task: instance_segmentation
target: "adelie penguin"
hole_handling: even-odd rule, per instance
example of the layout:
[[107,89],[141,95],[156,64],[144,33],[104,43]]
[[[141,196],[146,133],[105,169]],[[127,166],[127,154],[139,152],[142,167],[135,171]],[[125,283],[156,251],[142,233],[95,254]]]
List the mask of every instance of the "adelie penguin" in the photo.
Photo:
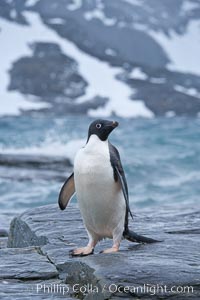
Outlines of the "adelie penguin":
[[63,211],[72,197],[76,192],[78,203],[89,240],[87,246],[75,249],[71,251],[71,256],[84,256],[92,254],[97,243],[104,238],[110,238],[114,241],[112,247],[103,251],[103,253],[111,253],[119,250],[121,240],[124,238],[132,242],[147,243],[158,242],[153,239],[138,235],[129,229],[128,222],[129,213],[132,216],[129,204],[129,200],[127,182],[120,158],[118,150],[109,142],[108,138],[111,132],[118,126],[118,122],[105,120],[96,120],[89,125],[87,144],[77,152],[74,163],[74,171],[66,181],[62,187],[59,196],[59,206]]

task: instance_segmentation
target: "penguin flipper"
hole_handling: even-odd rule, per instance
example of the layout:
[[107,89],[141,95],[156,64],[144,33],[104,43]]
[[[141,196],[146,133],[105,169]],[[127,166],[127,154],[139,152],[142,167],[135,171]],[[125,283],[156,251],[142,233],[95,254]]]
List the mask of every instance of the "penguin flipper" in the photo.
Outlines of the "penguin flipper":
[[116,165],[115,168],[115,169],[118,176],[118,178],[120,182],[122,190],[126,204],[126,208],[132,218],[133,218],[132,211],[131,213],[129,202],[129,198],[127,189],[126,182],[123,177],[123,174],[120,173],[120,171]]
[[127,229],[128,225],[128,213],[133,218],[132,212],[131,212],[130,208],[128,191],[128,187],[125,175],[121,161],[119,152],[118,151],[116,147],[114,147],[109,141],[109,147],[111,164],[113,168],[114,174],[114,180],[119,182],[121,186],[125,201],[126,205],[126,209],[125,226]]
[[64,210],[75,193],[74,173],[72,173],[65,182],[62,187],[60,191],[59,196],[58,203],[61,210]]

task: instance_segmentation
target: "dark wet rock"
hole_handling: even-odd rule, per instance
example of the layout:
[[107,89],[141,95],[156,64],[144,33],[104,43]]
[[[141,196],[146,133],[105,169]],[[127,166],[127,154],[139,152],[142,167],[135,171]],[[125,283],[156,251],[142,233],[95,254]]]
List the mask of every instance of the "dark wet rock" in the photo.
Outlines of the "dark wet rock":
[[71,99],[84,95],[87,84],[78,72],[78,65],[74,60],[63,53],[58,45],[53,43],[35,43],[30,46],[33,51],[33,56],[25,57],[21,58],[13,64],[13,66],[10,72],[11,80],[9,87],[10,90],[17,90],[24,94],[27,94],[42,97],[43,101],[53,102],[57,99],[65,97],[65,101]]
[[8,154],[0,154],[0,166],[12,167],[21,168],[30,168],[49,169],[47,170],[56,169],[60,169],[64,167],[72,167],[72,164],[70,160],[65,158],[60,157],[56,157],[50,156],[51,157],[45,156],[34,155]]
[[[44,236],[42,236],[38,237],[35,233],[31,231],[29,227],[26,223],[27,222],[20,222],[18,218],[14,218],[11,223],[10,226],[10,230],[8,243],[8,247],[13,247],[18,248],[22,247],[35,246],[45,245],[47,242],[47,238]],[[23,228],[21,231],[20,228]]]
[[0,237],[7,237],[8,235],[8,231],[4,229],[0,229]]
[[[199,249],[200,245],[199,234],[195,231],[200,225],[199,221],[200,210],[194,210],[188,207],[182,207],[182,211],[175,207],[166,207],[162,210],[157,211],[147,210],[138,212],[131,227],[134,225],[134,231],[163,241],[164,242],[148,245],[139,245],[126,241],[122,241],[120,252],[115,254],[98,254],[98,252],[111,244],[111,241],[103,241],[95,250],[95,254],[89,257],[77,258],[69,258],[68,251],[77,246],[81,246],[87,244],[87,236],[81,220],[80,214],[76,207],[72,205],[64,212],[59,211],[56,205],[50,205],[30,210],[15,218],[11,224],[8,245],[10,247],[22,247],[35,244],[40,246],[40,253],[47,257],[52,264],[56,267],[60,278],[71,287],[73,294],[80,298],[91,299],[120,299],[120,297],[129,298],[134,296],[133,287],[143,286],[145,284],[152,287],[158,285],[162,286],[167,285],[168,291],[163,293],[159,292],[153,297],[156,299],[166,299],[172,296],[169,291],[171,286],[193,286],[194,293],[184,294],[173,294],[173,299],[198,299],[200,291]],[[88,292],[89,286],[85,295],[80,291],[80,287],[88,283],[93,285],[93,293]],[[114,292],[115,286],[121,287],[119,291],[122,291],[124,287],[131,286],[133,290],[126,292]],[[142,293],[141,291],[137,293],[141,298],[149,299],[150,295],[148,292]],[[24,233],[26,231],[35,238],[31,239]],[[80,284],[74,288],[75,283]],[[184,231],[181,235],[178,231]],[[170,234],[166,232],[174,232],[174,234]]]
[[[72,164],[70,160],[63,157],[50,156],[36,155],[9,154],[0,154],[0,172],[1,178],[8,179],[13,179],[20,181],[31,181],[36,179],[50,180],[52,179],[60,181],[64,181],[66,178],[66,170],[69,174],[72,169]],[[20,169],[24,172],[19,172]]]
[[5,229],[1,229],[0,227],[0,249],[5,248],[7,247],[8,235],[8,231]]

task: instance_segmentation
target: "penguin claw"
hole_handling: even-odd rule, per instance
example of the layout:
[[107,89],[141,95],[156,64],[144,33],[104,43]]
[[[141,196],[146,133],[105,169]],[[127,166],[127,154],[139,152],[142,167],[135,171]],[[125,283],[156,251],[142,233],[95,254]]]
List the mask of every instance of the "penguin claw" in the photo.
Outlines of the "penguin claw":
[[72,257],[82,257],[86,256],[91,255],[94,253],[94,249],[93,249],[89,251],[87,250],[90,250],[86,247],[84,248],[80,248],[74,249],[69,251],[69,255]]

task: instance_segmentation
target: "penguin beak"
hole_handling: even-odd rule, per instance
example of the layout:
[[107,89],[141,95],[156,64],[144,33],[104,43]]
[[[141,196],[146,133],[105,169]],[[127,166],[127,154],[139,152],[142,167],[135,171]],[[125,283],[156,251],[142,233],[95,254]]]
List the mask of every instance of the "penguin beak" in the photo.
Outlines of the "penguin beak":
[[117,121],[107,121],[105,125],[104,124],[105,128],[105,131],[107,135],[107,138],[109,134],[119,125]]
[[112,121],[112,125],[110,125],[114,128],[115,128],[120,124],[116,121]]

